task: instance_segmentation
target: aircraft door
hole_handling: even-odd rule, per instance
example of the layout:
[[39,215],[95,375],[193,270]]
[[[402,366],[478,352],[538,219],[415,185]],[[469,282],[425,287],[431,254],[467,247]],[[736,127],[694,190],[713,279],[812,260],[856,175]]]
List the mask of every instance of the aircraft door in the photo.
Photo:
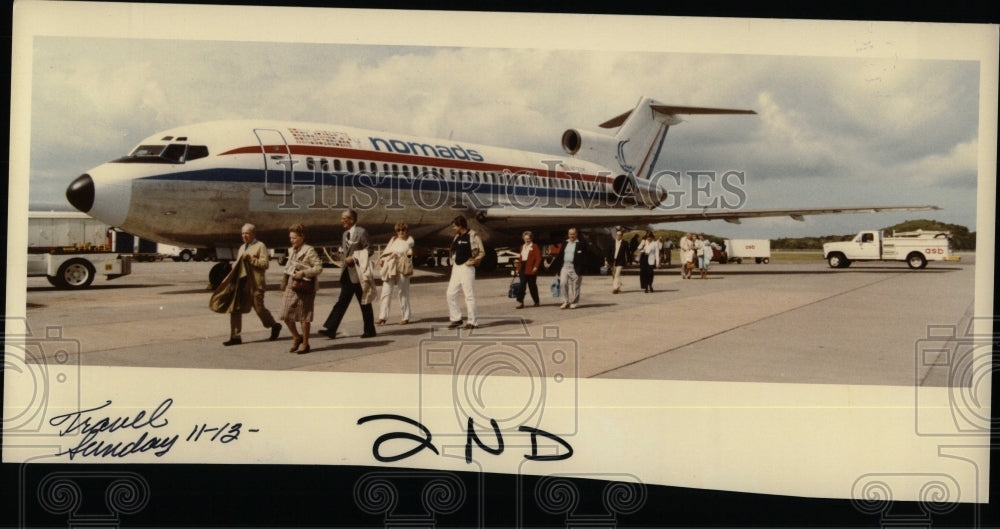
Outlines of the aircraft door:
[[280,131],[273,129],[253,129],[261,145],[265,168],[264,191],[265,195],[290,195],[292,191],[292,181],[293,161],[288,145]]

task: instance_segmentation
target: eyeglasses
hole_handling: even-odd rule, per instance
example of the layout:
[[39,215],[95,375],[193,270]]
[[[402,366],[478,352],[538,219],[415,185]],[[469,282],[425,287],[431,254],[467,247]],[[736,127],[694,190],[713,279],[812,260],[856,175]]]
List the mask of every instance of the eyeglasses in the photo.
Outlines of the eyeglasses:
[[408,230],[404,229],[398,229],[395,231],[400,232],[405,232]]

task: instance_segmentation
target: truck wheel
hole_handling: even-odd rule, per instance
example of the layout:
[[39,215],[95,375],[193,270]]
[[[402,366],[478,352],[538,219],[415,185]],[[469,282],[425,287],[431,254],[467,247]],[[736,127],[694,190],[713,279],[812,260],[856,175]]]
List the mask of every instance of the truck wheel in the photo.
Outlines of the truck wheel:
[[844,268],[848,266],[848,262],[846,258],[840,253],[833,253],[828,256],[828,265],[832,268]]
[[763,258],[762,261],[763,264],[769,264],[769,258]]
[[181,251],[178,257],[181,262],[190,262],[193,256],[191,251],[186,249]]
[[88,287],[92,282],[96,273],[93,266],[89,261],[82,259],[71,259],[60,266],[54,279],[55,284],[58,288],[69,289],[78,289]]
[[907,256],[907,263],[911,269],[921,269],[925,267],[927,262],[925,257],[921,254],[917,252],[913,252]]

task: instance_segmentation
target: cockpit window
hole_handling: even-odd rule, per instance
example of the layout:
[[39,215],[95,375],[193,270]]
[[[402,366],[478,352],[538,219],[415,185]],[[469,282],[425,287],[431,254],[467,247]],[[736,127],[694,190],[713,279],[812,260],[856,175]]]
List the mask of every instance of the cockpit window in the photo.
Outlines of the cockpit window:
[[189,145],[186,158],[188,162],[189,161],[201,158],[207,157],[209,154],[208,148],[205,146]]
[[192,160],[209,156],[207,146],[191,146],[176,143],[164,145],[141,145],[137,147],[127,156],[113,161],[119,163],[159,163],[180,164]]
[[155,157],[160,155],[163,150],[165,146],[163,145],[140,145],[128,156],[133,157]]
[[171,144],[164,149],[160,156],[176,163],[182,163],[185,159],[186,147],[188,146],[181,144]]

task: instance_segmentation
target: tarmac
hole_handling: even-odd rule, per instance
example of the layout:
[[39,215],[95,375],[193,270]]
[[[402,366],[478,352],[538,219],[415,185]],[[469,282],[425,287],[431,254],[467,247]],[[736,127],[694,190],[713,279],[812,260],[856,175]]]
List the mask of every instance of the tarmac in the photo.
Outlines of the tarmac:
[[[496,360],[497,375],[530,375],[555,369],[564,377],[579,378],[940,386],[954,383],[945,352],[931,359],[922,346],[931,327],[955,326],[959,334],[972,316],[975,292],[975,254],[963,252],[961,262],[932,262],[923,270],[911,270],[902,262],[855,263],[848,269],[830,269],[823,260],[773,260],[768,264],[713,264],[706,279],[681,280],[677,265],[657,270],[652,294],[639,291],[637,266],[626,269],[624,292],[612,294],[610,276],[584,276],[580,306],[563,310],[548,289],[554,273],[539,274],[540,306],[517,309],[507,293],[511,277],[503,272],[480,274],[475,283],[480,328],[469,331],[449,330],[445,296],[449,269],[417,269],[411,284],[412,317],[408,325],[399,325],[398,300],[394,300],[388,323],[378,327],[376,338],[362,339],[361,315],[356,303],[349,308],[335,340],[316,334],[338,295],[340,269],[326,268],[321,278],[309,355],[288,354],[292,339],[285,328],[275,342],[254,313],[244,315],[243,345],[225,347],[229,316],[209,311],[208,271],[214,263],[168,261],[133,264],[131,275],[109,281],[99,276],[90,288],[76,291],[56,290],[43,278],[27,278],[27,323],[34,336],[58,335],[67,346],[68,361],[84,365],[216,369],[448,374],[460,369],[484,368],[486,357]],[[273,262],[267,274],[266,306],[278,317],[281,267]]]

